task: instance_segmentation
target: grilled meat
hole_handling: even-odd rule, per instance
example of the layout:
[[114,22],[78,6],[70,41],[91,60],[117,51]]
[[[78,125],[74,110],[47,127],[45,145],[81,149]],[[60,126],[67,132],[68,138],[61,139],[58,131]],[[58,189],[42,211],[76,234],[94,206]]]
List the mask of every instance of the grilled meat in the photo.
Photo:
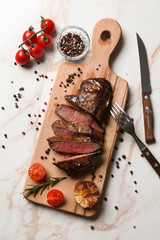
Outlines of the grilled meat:
[[52,149],[55,151],[59,152],[77,154],[84,154],[94,152],[99,150],[102,146],[102,142],[98,141],[97,142],[93,141],[90,137],[80,136],[82,137],[63,136],[55,136],[57,137],[52,137],[47,139],[50,147]]
[[104,131],[102,127],[93,119],[93,117],[88,114],[78,110],[73,107],[68,106],[63,104],[62,104],[58,106],[55,111],[58,116],[62,118],[62,119],[71,123],[78,124],[84,126],[89,126],[93,128],[98,131],[102,132]]
[[53,164],[59,168],[67,172],[67,174],[73,176],[77,175],[81,173],[85,170],[92,168],[95,168],[98,163],[100,159],[101,152],[97,152],[95,153],[79,155],[74,156],[70,158],[68,158],[62,161],[54,162]]
[[79,95],[66,95],[65,98],[69,103],[73,105],[77,108],[85,112],[90,114],[101,122],[103,119],[105,113],[107,113],[107,109],[109,108],[111,102],[112,96],[112,88],[110,82],[103,78],[91,78],[93,79],[89,79],[82,81],[80,88],[80,90]]
[[80,124],[75,124],[68,122],[67,122],[63,120],[55,120],[57,121],[53,122],[52,126],[51,126],[53,130],[55,135],[60,136],[88,136],[99,139],[103,140],[103,133],[96,130],[89,126],[79,125]]

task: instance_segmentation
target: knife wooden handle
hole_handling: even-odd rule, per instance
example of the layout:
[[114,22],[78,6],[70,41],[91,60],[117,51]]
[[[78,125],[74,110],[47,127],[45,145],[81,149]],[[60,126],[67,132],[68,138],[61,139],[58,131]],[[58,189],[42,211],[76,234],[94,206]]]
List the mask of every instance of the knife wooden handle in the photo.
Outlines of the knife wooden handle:
[[144,155],[145,157],[148,161],[154,170],[155,170],[159,177],[160,177],[160,164],[152,154],[147,147],[143,148],[141,151]]
[[147,143],[151,142],[155,140],[153,132],[153,114],[150,98],[150,94],[147,92],[142,92],[143,106],[144,119],[145,135],[145,139],[146,143]]

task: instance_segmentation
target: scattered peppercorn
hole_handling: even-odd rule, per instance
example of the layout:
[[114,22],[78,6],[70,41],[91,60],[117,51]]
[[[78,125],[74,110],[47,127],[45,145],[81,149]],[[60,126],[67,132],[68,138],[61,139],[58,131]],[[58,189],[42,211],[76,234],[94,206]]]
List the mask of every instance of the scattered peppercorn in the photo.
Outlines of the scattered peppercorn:
[[0,108],[3,110],[5,110],[5,108],[3,107]]
[[121,158],[119,156],[118,160],[121,161]]
[[104,200],[107,201],[108,200],[107,197],[104,197]]
[[136,226],[133,226],[134,229],[136,229]]
[[134,184],[137,184],[136,180],[135,182],[134,180]]
[[17,62],[14,62],[14,65],[17,65]]
[[114,176],[115,175],[111,174],[111,177],[114,178]]
[[40,62],[37,62],[37,64],[40,64]]
[[137,192],[139,191],[135,190],[136,193],[139,193]]
[[55,100],[57,100],[57,97],[55,97]]
[[119,209],[118,206],[115,206],[115,209],[118,210]]
[[78,77],[80,77],[80,74],[77,74]]
[[46,157],[45,155],[45,159],[49,159]]
[[102,175],[98,175],[100,176],[98,177],[102,179],[104,177]]
[[133,171],[132,170],[130,171],[131,175],[133,175]]
[[93,225],[90,226],[91,230],[94,230],[95,229]]
[[121,142],[123,142],[124,141],[122,137],[120,137],[119,140]]
[[123,159],[126,159],[126,155],[124,153],[122,156]]
[[43,161],[44,157],[43,156],[40,157]]
[[39,78],[36,78],[37,81],[39,81]]
[[45,78],[48,79],[48,76],[45,75]]
[[100,69],[96,68],[97,71]]
[[57,159],[53,158],[53,162],[54,161]]
[[38,122],[38,125],[41,125],[41,122]]
[[36,127],[36,130],[39,131],[39,129],[40,128]]
[[34,71],[35,74],[37,74],[37,71]]
[[38,117],[41,117],[41,114],[38,114]]
[[8,137],[7,134],[4,134],[4,136],[7,140]]
[[131,165],[131,162],[128,162],[129,165]]
[[31,114],[28,114],[28,117],[31,117]]
[[56,105],[59,106],[59,104]]
[[49,147],[46,151],[45,149],[45,153],[48,155],[50,153],[50,149]]

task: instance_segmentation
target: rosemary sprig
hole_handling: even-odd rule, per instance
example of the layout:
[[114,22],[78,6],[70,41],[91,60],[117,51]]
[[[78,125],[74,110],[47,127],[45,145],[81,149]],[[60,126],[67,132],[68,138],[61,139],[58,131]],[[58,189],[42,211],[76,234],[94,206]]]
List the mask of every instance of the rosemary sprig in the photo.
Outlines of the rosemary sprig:
[[41,189],[40,196],[47,187],[48,190],[50,185],[52,188],[55,184],[64,179],[66,179],[66,177],[56,177],[58,178],[53,177],[49,177],[48,180],[45,181],[41,184],[35,185],[31,184],[33,185],[27,185],[32,187],[28,188],[26,188],[23,193],[27,192],[27,194],[25,196],[26,198],[30,196],[32,194],[33,194],[34,198]]

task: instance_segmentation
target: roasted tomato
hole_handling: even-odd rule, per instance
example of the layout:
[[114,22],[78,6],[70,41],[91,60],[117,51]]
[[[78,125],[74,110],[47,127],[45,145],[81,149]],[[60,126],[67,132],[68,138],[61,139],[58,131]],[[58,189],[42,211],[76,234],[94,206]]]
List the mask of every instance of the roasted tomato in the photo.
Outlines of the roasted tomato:
[[61,205],[64,201],[64,196],[62,192],[59,190],[56,189],[49,191],[47,195],[47,201],[49,205],[53,206],[57,206]]
[[35,164],[31,165],[28,171],[28,174],[32,180],[37,181],[39,181],[43,179],[46,173],[45,168],[39,163],[33,163]]

